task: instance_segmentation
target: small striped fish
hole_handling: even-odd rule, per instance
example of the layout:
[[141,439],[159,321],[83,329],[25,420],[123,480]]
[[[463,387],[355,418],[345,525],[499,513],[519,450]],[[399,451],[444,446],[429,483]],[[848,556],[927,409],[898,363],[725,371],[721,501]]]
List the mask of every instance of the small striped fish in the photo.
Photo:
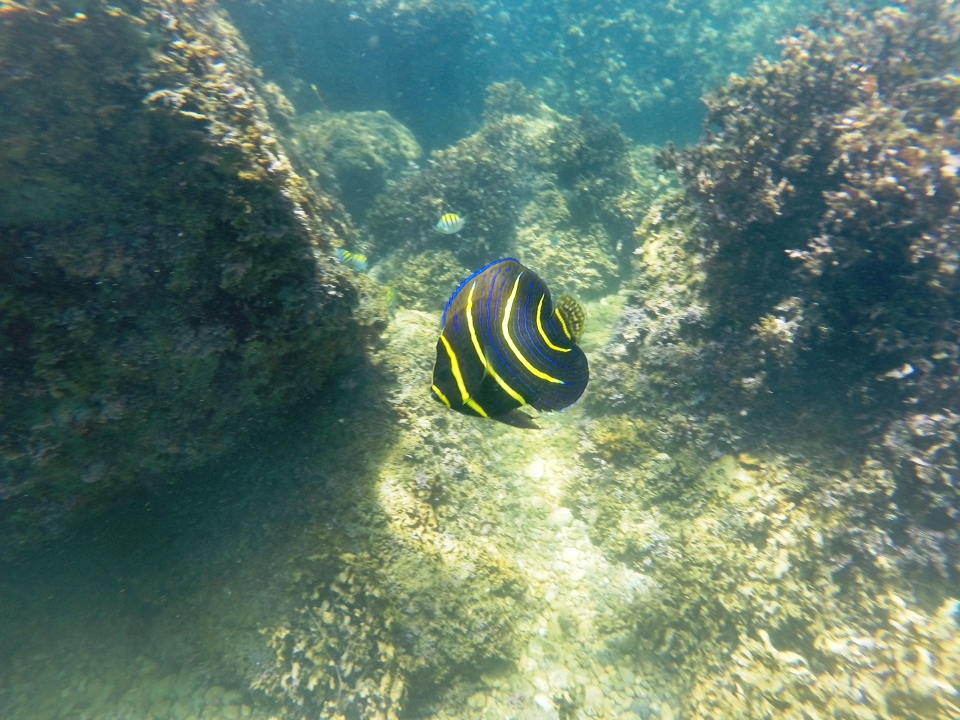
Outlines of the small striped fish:
[[547,286],[534,272],[514,259],[506,258],[488,265],[464,281],[449,300],[443,316],[443,327],[438,343],[431,390],[434,398],[460,413],[493,419],[520,427],[535,427],[530,417],[518,410],[526,404],[540,410],[560,410],[576,402],[583,393],[589,378],[588,361],[577,343],[584,329],[585,313],[577,301],[565,294],[554,307]]
[[460,231],[464,226],[465,222],[465,218],[456,213],[451,212],[443,214],[435,226],[438,231],[445,234],[454,234]]
[[359,272],[367,272],[368,268],[368,259],[366,255],[358,252],[354,252],[341,248],[336,248],[335,253],[337,258],[344,264]]

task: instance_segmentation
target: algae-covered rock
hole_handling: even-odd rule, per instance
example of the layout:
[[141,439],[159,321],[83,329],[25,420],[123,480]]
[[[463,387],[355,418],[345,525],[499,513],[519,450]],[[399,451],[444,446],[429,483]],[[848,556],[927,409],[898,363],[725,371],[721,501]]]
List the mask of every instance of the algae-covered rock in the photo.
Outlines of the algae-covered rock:
[[[479,547],[452,547],[426,528],[420,528],[412,542],[392,538],[385,526],[382,531],[363,535],[364,550],[335,554],[344,544],[344,537],[316,537],[322,555],[315,556],[316,568],[303,572],[310,577],[334,578],[304,592],[299,612],[290,623],[272,631],[268,639],[276,654],[276,666],[256,680],[255,687],[285,700],[293,717],[301,717],[300,707],[330,717],[395,717],[411,694],[423,696],[462,676],[473,678],[497,663],[512,660],[517,654],[514,621],[516,598],[524,590],[521,576],[509,561]],[[411,495],[408,503],[419,504]]]
[[897,548],[884,522],[896,509],[894,475],[877,462],[824,472],[794,459],[769,454],[726,456],[705,469],[690,470],[668,454],[648,452],[648,460],[629,467],[611,463],[579,479],[579,512],[593,519],[592,532],[606,550],[646,576],[655,589],[636,602],[615,608],[605,619],[604,632],[612,638],[632,637],[634,658],[660,667],[682,699],[681,714],[691,718],[841,716],[883,717],[892,707],[905,714],[920,707],[931,718],[953,710],[960,667],[956,662],[957,600],[939,586],[917,584],[896,569]]
[[[909,513],[903,557],[944,573],[956,573],[958,495],[955,488],[957,391],[955,278],[957,189],[948,156],[933,149],[952,145],[957,96],[946,68],[957,68],[955,14],[933,4],[919,2],[907,11],[882,10],[868,16],[850,15],[842,32],[804,32],[789,41],[781,63],[764,62],[710,98],[710,130],[702,144],[662,157],[677,166],[686,185],[685,198],[656,205],[637,230],[636,276],[625,287],[626,305],[616,335],[594,364],[593,412],[642,418],[631,428],[653,446],[681,453],[695,443],[711,455],[733,448],[800,443],[822,452],[824,443],[856,456],[885,454],[898,469],[898,494]],[[892,27],[904,28],[888,55],[877,50]],[[867,74],[852,58],[885,57]],[[898,112],[914,120],[893,121]],[[907,56],[912,70],[900,72]]]
[[148,1],[125,9],[102,2],[84,2],[82,12],[39,0],[28,4],[0,3],[0,135],[0,338],[0,529],[7,545],[60,528],[74,512],[136,485],[209,459],[233,446],[237,438],[294,401],[321,387],[344,356],[361,349],[378,311],[360,304],[361,290],[342,268],[323,259],[346,232],[341,206],[331,197],[316,194],[292,169],[270,120],[287,112],[275,88],[264,87],[237,34],[211,2]]
[[754,387],[742,366],[733,361],[750,348],[739,348],[722,335],[709,333],[711,308],[704,292],[706,274],[698,237],[701,231],[694,213],[679,195],[661,196],[635,230],[634,274],[620,292],[626,302],[609,340],[593,357],[591,393],[585,398],[596,421],[589,431],[600,455],[616,461],[622,454],[625,463],[636,460],[631,451],[644,446],[676,453],[705,462],[731,446],[741,431],[733,428],[750,419],[738,412],[743,409],[756,410]]
[[[326,512],[304,543],[306,549],[291,561],[294,610],[265,631],[264,641],[275,654],[275,663],[254,680],[253,687],[281,700],[283,717],[403,717],[404,708],[419,707],[451,687],[476,681],[486,671],[513,663],[520,654],[520,621],[529,610],[526,578],[505,541],[480,534],[495,500],[486,484],[486,472],[477,453],[462,447],[475,441],[475,431],[440,420],[449,411],[424,392],[422,373],[433,353],[437,316],[402,309],[375,361],[397,380],[389,394],[374,386],[379,421],[365,415],[366,423],[345,429],[353,438],[335,446],[350,458],[330,469],[316,468],[326,483]],[[359,457],[377,457],[361,477],[351,477],[342,471]]]
[[[657,592],[611,618],[610,633],[634,633],[636,658],[674,669],[684,717],[831,717],[942,716],[955,712],[958,671],[955,659],[957,554],[955,304],[952,299],[957,189],[932,148],[955,144],[956,93],[943,73],[957,67],[955,13],[935,4],[917,3],[902,9],[848,15],[841,29],[792,37],[781,63],[763,63],[710,98],[711,125],[704,142],[672,157],[686,185],[685,195],[658,200],[637,230],[634,277],[624,285],[624,310],[612,338],[594,361],[584,450],[597,464],[579,480],[575,495],[598,543],[656,583]],[[882,58],[867,70],[853,58]]]
[[301,159],[319,176],[331,175],[340,199],[354,217],[361,217],[377,194],[384,190],[388,181],[395,178],[421,156],[422,150],[410,131],[383,111],[371,112],[333,113],[317,111],[300,117],[295,124],[295,134]]
[[[805,419],[800,426],[826,428],[851,450],[868,442],[899,466],[901,497],[949,556],[960,557],[960,495],[957,491],[958,441],[954,426],[960,402],[957,261],[960,256],[960,182],[957,171],[960,87],[958,83],[960,18],[955,7],[920,0],[904,7],[848,14],[837,26],[819,33],[807,29],[786,41],[782,61],[761,63],[708,98],[710,131],[702,144],[669,156],[685,181],[687,198],[703,222],[700,235],[707,278],[703,293],[712,318],[709,336],[735,349],[726,365],[740,375],[742,388],[755,387],[756,407]],[[953,578],[960,568],[953,560]]]
[[[490,87],[485,124],[479,131],[447,149],[433,153],[427,166],[403,176],[376,200],[367,217],[365,231],[374,253],[402,258],[394,267],[437,250],[452,253],[460,266],[475,269],[500,257],[515,256],[548,279],[557,292],[567,290],[586,297],[596,297],[616,290],[633,246],[633,228],[661,188],[649,154],[633,147],[616,126],[589,116],[571,119],[559,115],[517,83],[503,83]],[[455,212],[466,218],[464,228],[452,236],[441,233],[433,227],[444,212]],[[385,270],[389,283],[401,283]]]
[[462,281],[470,274],[471,270],[461,264],[450,250],[428,250],[423,252],[405,256],[401,254],[388,257],[379,268],[381,276],[390,278],[391,286],[395,288],[398,298],[398,304],[407,308],[426,311],[433,311],[443,308],[449,298]]

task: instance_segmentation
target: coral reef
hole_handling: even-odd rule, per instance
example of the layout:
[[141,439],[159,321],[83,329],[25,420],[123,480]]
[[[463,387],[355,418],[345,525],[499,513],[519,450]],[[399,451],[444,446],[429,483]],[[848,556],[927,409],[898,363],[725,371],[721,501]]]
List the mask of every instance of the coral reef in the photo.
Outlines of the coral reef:
[[960,17],[952,5],[918,2],[859,14],[851,11],[788,39],[781,62],[761,62],[708,98],[707,134],[702,144],[660,158],[679,170],[686,190],[656,203],[636,231],[635,274],[622,292],[627,301],[613,337],[596,359],[582,451],[594,460],[573,491],[597,542],[656,584],[653,596],[615,614],[607,630],[632,635],[636,657],[674,667],[686,717],[952,716],[958,712],[956,579],[960,570],[957,414],[960,369],[956,361],[956,277],[958,198],[956,173]]
[[[634,148],[615,126],[587,115],[573,120],[557,114],[516,82],[490,86],[484,128],[448,149],[433,153],[426,167],[405,175],[375,200],[363,229],[376,254],[396,256],[383,273],[393,285],[402,281],[392,275],[413,256],[428,263],[437,251],[451,252],[460,266],[474,269],[502,256],[516,256],[534,267],[560,291],[564,289],[592,298],[615,290],[632,248],[633,228],[663,185],[658,183],[648,150]],[[454,211],[467,218],[464,228],[455,235],[443,235],[432,227],[443,212]],[[438,275],[440,267],[427,271],[428,276]]]
[[[247,521],[218,527],[220,556],[195,563],[193,536],[178,539],[188,560],[159,573],[134,553],[117,601],[117,563],[109,563],[101,591],[138,620],[98,619],[125,642],[148,617],[157,648],[203,669],[174,675],[146,659],[137,636],[130,670],[95,679],[57,671],[42,704],[29,698],[62,626],[6,631],[21,648],[0,691],[0,713],[121,714],[359,718],[589,718],[953,717],[960,715],[960,601],[957,597],[960,361],[956,275],[960,150],[960,22],[954,5],[924,1],[836,16],[787,40],[780,63],[762,61],[710,97],[707,136],[699,146],[660,157],[685,183],[679,193],[614,123],[588,115],[566,118],[516,81],[490,85],[483,126],[417,167],[414,136],[384,112],[334,112],[372,89],[400,120],[433,91],[454,105],[463,95],[420,83],[451,76],[449,58],[463,57],[478,12],[468,2],[286,2],[262,11],[331,20],[316,32],[326,46],[314,72],[319,88],[296,93],[328,107],[298,118],[278,87],[262,81],[233,29],[211,1],[144,0],[119,7],[89,0],[79,14],[48,1],[0,2],[0,198],[0,533],[16,543],[126,490],[223,454],[246,432],[276,418],[285,442],[262,442],[223,471],[228,494],[237,468],[251,466]],[[584,340],[594,377],[583,402],[529,432],[461,417],[431,400],[427,388],[442,303],[466,273],[501,255],[517,255],[561,290],[582,294],[598,316],[621,313],[609,338],[601,321]],[[649,10],[527,4],[517,9],[569,43],[529,59],[568,57],[584,74],[543,90],[560,108],[596,101],[638,116],[671,101],[628,85],[631,73],[676,94],[678,110],[695,91],[655,79],[713,63],[739,40],[709,16],[732,8],[675,3]],[[335,69],[356,70],[364,51],[384,62],[422,45],[434,38],[403,84],[391,73],[351,98]],[[401,306],[375,347],[387,293],[370,278],[389,282]],[[634,70],[657,47],[666,18],[674,18],[673,52]],[[276,411],[326,386],[308,419]],[[763,23],[794,9],[749,5],[738,21]],[[432,228],[442,211],[459,211],[468,223],[453,236]],[[427,147],[465,118],[434,113]],[[2,599],[15,627],[33,599]],[[70,643],[91,664],[89,634]],[[490,5],[481,21],[510,22]]]
[[129,12],[104,2],[86,2],[82,13],[39,1],[0,4],[0,137],[0,308],[0,527],[6,546],[59,529],[68,517],[122,491],[214,457],[283,407],[321,387],[343,357],[360,350],[385,316],[382,308],[362,300],[361,281],[324,258],[347,232],[341,207],[332,197],[317,194],[292,170],[270,119],[283,123],[291,110],[275,87],[263,84],[235,30],[211,2],[145,2]]
[[[716,332],[727,332],[742,349],[736,363],[742,376],[755,378],[763,393],[808,409],[812,402],[847,414],[846,424],[885,447],[902,469],[901,499],[921,525],[938,532],[960,520],[960,499],[956,487],[958,441],[951,427],[960,398],[957,284],[960,184],[953,159],[960,148],[960,88],[955,75],[960,66],[960,16],[954,7],[921,0],[900,8],[884,8],[865,15],[849,12],[819,32],[803,30],[786,42],[782,61],[760,63],[709,98],[708,135],[700,145],[663,158],[677,167],[704,224],[703,248],[708,281],[704,289]],[[960,537],[953,531],[951,555],[960,556]]]

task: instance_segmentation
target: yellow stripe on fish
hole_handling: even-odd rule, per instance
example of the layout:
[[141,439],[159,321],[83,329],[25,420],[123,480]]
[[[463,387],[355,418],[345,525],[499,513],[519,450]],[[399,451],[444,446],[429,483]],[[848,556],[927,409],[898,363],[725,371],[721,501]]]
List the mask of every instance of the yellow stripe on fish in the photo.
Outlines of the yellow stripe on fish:
[[470,335],[476,353],[486,372],[489,373],[505,392],[519,403],[518,407],[527,404],[525,399],[505,382],[501,376],[493,369],[492,363],[488,362],[485,352],[482,348],[474,326],[473,315],[473,298],[476,287],[476,281],[471,286],[468,296],[466,316]]
[[435,227],[439,232],[446,234],[454,234],[460,231],[465,226],[465,218],[456,213],[444,213],[437,223]]
[[536,368],[518,349],[511,335],[510,327],[514,319],[511,315],[517,292],[523,273],[521,272],[517,277],[507,303],[502,322],[502,333],[508,347],[525,368],[537,377],[552,383],[563,384],[563,381],[547,374]]
[[[544,341],[550,349],[560,352],[570,352],[572,348],[564,348],[553,344],[544,330],[542,320],[543,302],[546,296],[542,296],[538,304],[537,313],[537,329]],[[570,337],[564,324],[563,329],[568,338]],[[563,322],[561,317],[561,323]]]
[[435,384],[431,386],[431,389],[436,396],[442,403],[448,407],[451,407],[451,403],[444,393],[443,393]]

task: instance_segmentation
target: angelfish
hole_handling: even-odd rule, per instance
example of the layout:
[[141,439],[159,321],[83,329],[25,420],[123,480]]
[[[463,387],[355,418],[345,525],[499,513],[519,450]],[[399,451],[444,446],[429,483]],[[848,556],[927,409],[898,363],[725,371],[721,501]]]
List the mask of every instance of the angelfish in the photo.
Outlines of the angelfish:
[[548,287],[537,274],[512,257],[491,263],[473,274],[458,287],[448,302],[443,316],[431,389],[433,397],[445,405],[463,414],[493,419],[521,427],[535,427],[532,417],[518,410],[526,404],[542,411],[563,409],[578,401],[590,379],[587,358],[577,344],[585,325],[585,312],[574,298],[563,294],[554,308]]

